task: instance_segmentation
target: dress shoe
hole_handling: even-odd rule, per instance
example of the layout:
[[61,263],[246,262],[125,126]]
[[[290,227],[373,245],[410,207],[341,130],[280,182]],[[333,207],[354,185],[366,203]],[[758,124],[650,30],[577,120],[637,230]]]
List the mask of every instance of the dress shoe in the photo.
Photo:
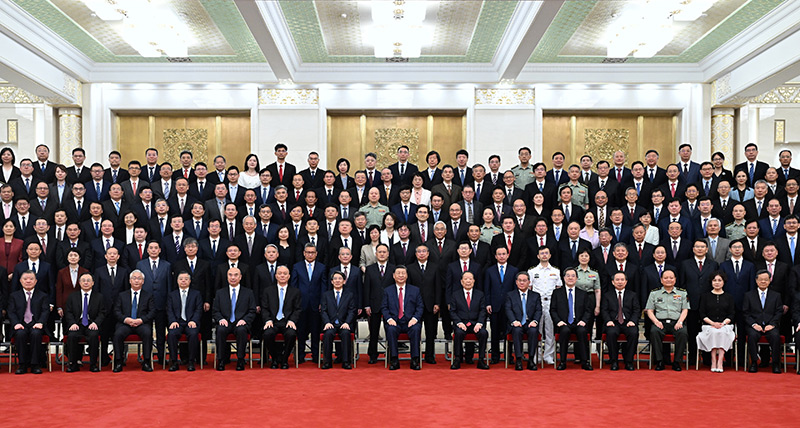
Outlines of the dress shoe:
[[470,364],[470,365],[474,363],[474,357],[470,355],[471,356],[466,356],[464,359],[465,364]]
[[225,365],[223,361],[219,361],[217,364],[216,370],[219,371],[224,371],[225,369]]
[[630,371],[634,371],[635,369],[634,364],[632,363],[625,363],[625,370]]
[[349,370],[353,369],[352,368],[351,364],[347,362],[343,362],[345,363],[342,363],[342,369]]
[[236,371],[241,371],[245,370],[245,361],[243,360],[238,360],[236,366]]
[[25,366],[20,366],[15,372],[15,374],[19,375],[28,373],[28,368]]
[[586,362],[582,364],[582,369],[586,371],[592,371],[593,369],[592,364],[588,362]]
[[678,372],[682,371],[681,365],[679,362],[675,361],[672,367],[673,371],[677,371]]
[[195,371],[195,366],[193,361],[191,361],[187,363],[187,371],[191,372]]
[[280,364],[280,369],[285,370],[285,369],[289,369],[289,364],[285,362]]
[[270,367],[272,369],[278,369],[280,365],[276,360],[273,360]]
[[392,358],[389,367],[390,370],[398,370],[400,367],[399,362],[397,358]]
[[414,370],[420,370],[421,368],[420,364],[419,357],[412,357],[411,362],[411,369]]
[[510,355],[509,358],[509,364],[515,364],[515,357],[512,355]]
[[41,368],[37,366],[32,366],[31,369],[31,373],[34,374],[42,374],[43,372]]
[[537,365],[533,360],[529,360],[527,365],[527,369],[533,371],[539,370]]
[[612,362],[610,366],[610,370],[614,371],[618,371],[619,370],[619,366],[618,362],[614,361],[616,362]]
[[487,364],[486,363],[484,359],[479,359],[477,364],[477,368],[481,370],[487,370],[489,369],[489,365]]
[[460,363],[458,360],[454,360],[451,365],[451,370],[456,370],[460,369]]
[[758,366],[755,364],[751,364],[749,368],[748,367],[748,372],[753,373],[757,373],[758,371]]
[[178,371],[179,369],[179,365],[177,361],[172,361],[174,362],[171,362],[169,369],[170,372]]
[[321,366],[321,370],[322,369],[326,370],[331,368],[332,366],[333,365],[329,362],[323,362]]
[[153,368],[150,362],[148,361],[146,361],[142,363],[142,371],[148,372],[152,372],[153,370]]
[[431,356],[426,356],[424,361],[426,365],[427,364],[431,364],[433,365],[437,364],[435,357]]
[[560,362],[557,366],[557,370],[561,371],[566,369],[566,363],[564,362]]
[[783,372],[783,371],[780,365],[773,365],[772,368],[772,373],[778,374],[782,374]]
[[495,365],[500,363],[500,358],[498,357],[492,357],[490,361],[490,364]]
[[378,360],[377,359],[376,357],[369,357],[368,364],[376,364]]
[[70,363],[67,369],[66,370],[67,373],[71,373],[80,371],[80,366],[77,365],[79,364],[74,363]]
[[97,373],[95,372],[100,372],[100,367],[96,364],[98,363],[93,363],[95,364],[90,364],[90,372]]
[[515,370],[518,371],[522,371],[523,369],[523,363],[522,359],[518,359],[515,364]]
[[662,361],[658,361],[655,368],[656,371],[663,371],[665,368],[664,362]]

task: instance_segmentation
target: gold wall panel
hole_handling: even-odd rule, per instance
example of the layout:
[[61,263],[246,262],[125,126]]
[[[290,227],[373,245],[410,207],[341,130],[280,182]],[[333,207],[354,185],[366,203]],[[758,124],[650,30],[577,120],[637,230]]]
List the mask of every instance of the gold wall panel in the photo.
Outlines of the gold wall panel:
[[151,146],[159,150],[159,162],[167,161],[176,166],[179,160],[179,154],[183,149],[192,151],[195,162],[205,162],[210,165],[216,155],[221,154],[228,160],[228,164],[242,167],[245,157],[250,151],[250,115],[224,116],[215,115],[201,116],[182,116],[177,113],[161,116],[135,115],[121,115],[117,117],[117,146],[125,163],[133,159],[144,161],[144,151]]
[[595,164],[600,160],[612,162],[613,153],[617,150],[623,150],[627,153],[626,166],[637,160],[643,160],[645,152],[652,147],[660,153],[660,164],[665,165],[674,161],[676,154],[674,115],[669,114],[657,115],[643,115],[632,113],[626,114],[592,115],[586,114],[579,115],[545,114],[543,118],[543,159],[548,166],[553,153],[557,151],[564,153],[566,165],[577,164],[583,154],[591,155]]
[[330,118],[328,162],[328,169],[336,171],[336,161],[341,158],[347,158],[351,164],[351,171],[355,171],[364,167],[363,161],[360,116],[334,116]]

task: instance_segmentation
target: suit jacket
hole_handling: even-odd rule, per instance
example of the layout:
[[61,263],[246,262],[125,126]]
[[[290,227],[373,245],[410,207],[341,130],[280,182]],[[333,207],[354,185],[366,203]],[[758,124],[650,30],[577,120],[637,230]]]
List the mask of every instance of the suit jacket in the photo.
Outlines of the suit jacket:
[[[554,207],[558,199],[557,195],[558,189],[554,182],[546,180],[542,189],[540,189],[538,183],[535,181],[530,183],[526,186],[524,191],[525,195],[525,199],[527,206],[527,212],[533,212],[533,196],[540,193],[543,194],[544,200],[544,207],[549,210]],[[491,194],[487,199],[487,204],[491,205]],[[488,189],[482,192],[486,193]]]
[[[588,326],[592,318],[595,306],[594,296],[576,287],[574,289],[574,299],[573,324],[583,320]],[[569,324],[568,319],[569,311],[567,287],[563,286],[555,289],[552,294],[552,300],[550,304],[550,314],[553,322],[554,328],[562,321]]]
[[[69,268],[65,268],[58,271],[57,275],[55,291],[56,291],[55,309],[63,308],[66,302],[67,297],[74,291],[79,289],[78,281],[73,283],[70,275]],[[86,273],[90,272],[79,265],[77,278]]]
[[[255,275],[252,282],[254,287],[253,290],[255,294],[257,291],[262,298],[259,299],[258,305],[263,305],[263,295],[264,291],[273,286],[275,286],[276,282],[269,269],[269,264],[265,262],[257,266],[255,270]],[[279,266],[276,262],[276,268]]]
[[[314,244],[317,250],[317,259],[324,261],[327,261],[329,243],[325,236],[318,232],[314,240]],[[302,231],[299,238],[296,242],[295,260],[303,260],[303,253],[305,245],[311,243],[311,240],[307,232]],[[274,241],[270,241],[265,237],[263,243],[264,247],[262,247],[259,259],[259,264],[264,258],[264,249],[268,242],[276,242]],[[275,233],[277,235],[277,225]],[[263,236],[260,233],[259,236]]]
[[176,192],[174,184],[174,180],[170,179],[168,182],[169,184],[168,191],[168,195],[165,195],[164,190],[164,181],[160,178],[155,181],[151,182],[151,187],[153,194],[153,201],[157,201],[158,199],[162,199],[169,200]]
[[198,201],[195,197],[188,193],[184,196],[184,208],[182,212],[180,209],[180,205],[178,197],[177,192],[172,193],[170,198],[167,202],[169,207],[169,216],[181,216],[185,221],[192,217],[191,211],[193,203]]
[[33,213],[28,213],[24,228],[22,228],[21,222],[18,215],[15,213],[11,215],[11,219],[14,224],[16,228],[14,235],[14,237],[23,240],[26,238],[35,234],[34,225],[35,221],[39,218],[32,214]]
[[370,307],[371,310],[376,311],[381,307],[383,296],[383,290],[390,285],[394,283],[393,274],[396,265],[390,264],[386,265],[383,276],[380,275],[379,265],[376,263],[367,267],[363,276],[363,291],[361,294],[361,301],[364,307]]
[[182,178],[186,178],[190,184],[196,181],[197,179],[194,168],[190,167],[189,169],[188,176],[184,177],[184,170],[182,166],[176,164],[176,168],[173,172],[172,179],[173,181]]
[[78,183],[84,183],[91,180],[91,176],[90,167],[84,165],[81,168],[80,174],[78,174],[75,166],[74,165],[67,168],[67,174],[66,181],[71,184]]
[[[686,182],[679,179],[675,187],[675,197],[684,202],[685,198]],[[664,196],[668,199],[672,197],[672,190],[671,185],[668,180],[658,187]]]
[[7,184],[11,185],[12,189],[14,192],[14,200],[23,199],[29,200],[36,197],[35,190],[38,183],[43,181],[34,174],[30,178],[30,184],[29,189],[26,189],[25,181],[26,179],[21,176],[17,177],[19,179],[10,180]]
[[315,189],[324,185],[324,172],[321,168],[317,168],[314,173],[313,179],[310,168],[307,168],[299,172],[304,181],[304,185],[303,188],[307,190],[310,189]]
[[[515,289],[510,291],[506,294],[504,308],[507,320],[510,326],[515,321],[521,322],[525,327],[535,320],[539,326],[543,310],[540,295],[533,291],[528,290],[526,300],[526,310],[523,315],[522,302],[519,290]],[[527,317],[523,319],[525,314]]]
[[771,325],[777,328],[780,326],[780,320],[783,314],[783,305],[780,293],[773,290],[767,291],[764,307],[762,308],[760,297],[760,290],[755,289],[746,293],[744,297],[742,310],[744,315],[745,325],[750,326],[756,324],[762,327]]
[[628,226],[632,228],[635,224],[639,223],[639,216],[648,211],[645,208],[639,205],[635,205],[634,210],[633,216],[631,216],[630,206],[626,203],[621,207],[623,215],[623,224]]
[[419,244],[410,238],[406,245],[405,255],[403,249],[403,243],[399,242],[394,243],[390,248],[389,263],[397,265],[410,265],[416,261],[416,257],[415,254],[416,248]]
[[714,260],[707,256],[704,261],[702,271],[700,270],[694,256],[682,261],[679,273],[679,284],[687,290],[691,310],[699,309],[699,303],[701,295],[711,291],[711,279],[714,272],[718,270],[718,265]]
[[150,182],[140,176],[136,186],[136,192],[133,191],[133,186],[130,177],[124,181],[123,180],[120,184],[123,190],[123,199],[130,204],[138,204],[141,200],[139,197],[139,191],[143,188],[150,188]]
[[247,264],[250,269],[249,273],[251,277],[254,274],[256,266],[264,262],[264,255],[267,244],[267,239],[265,238],[256,231],[253,236],[252,252],[248,250],[248,239],[245,233],[234,238],[234,242],[241,250],[240,261]]
[[[754,176],[752,182],[749,174],[749,162],[747,161],[740,163],[736,165],[733,172],[734,178],[739,171],[744,171],[747,175],[747,183],[748,187],[753,187],[754,182],[764,178],[769,167],[767,163],[757,160],[756,161],[754,167]],[[779,173],[779,177],[783,174]]]
[[54,220],[54,214],[58,207],[58,202],[55,196],[51,194],[45,201],[45,205],[44,210],[41,205],[38,196],[30,200],[30,214],[38,218],[46,218],[49,224],[53,224]]
[[[205,201],[214,197],[214,186],[207,177],[204,183],[202,183],[202,192],[200,186],[201,183],[198,181],[191,181],[189,188],[189,194],[199,201]],[[256,188],[257,190],[260,188]]]
[[157,265],[157,269],[154,273],[152,269],[152,263],[149,257],[146,257],[137,264],[136,268],[143,272],[144,278],[143,290],[151,294],[154,300],[156,310],[161,311],[166,310],[166,298],[168,293],[172,288],[172,280],[171,265],[168,261],[160,260]]
[[[451,204],[459,202],[462,198],[461,194],[462,188],[451,181],[451,190],[449,193],[445,184],[441,183],[434,185],[431,189],[431,194],[440,193],[444,198],[444,203],[442,209],[444,212],[448,211]],[[522,190],[515,188],[515,192],[519,193],[519,198],[522,199]]]
[[[725,205],[725,209],[722,208],[722,203],[719,197],[712,199],[712,216],[717,218],[721,220],[723,225],[727,225],[733,222],[734,220],[732,212],[734,207],[738,202],[729,197]],[[782,210],[781,216],[784,217],[789,214],[787,206],[785,215]],[[800,210],[796,209],[795,212],[800,212]]]
[[[628,260],[632,262],[637,266],[641,267],[654,262],[653,253],[655,249],[655,245],[648,243],[643,243],[642,248],[642,253],[641,258],[639,255],[638,246],[635,241],[628,245],[628,251],[629,253]],[[720,249],[718,246],[718,253],[722,251]]]
[[[36,265],[36,270],[37,288],[47,293],[49,297],[49,304],[55,305],[56,299],[55,277],[56,273],[49,263],[45,262],[40,258]],[[11,288],[12,292],[22,289],[20,282],[20,277],[25,271],[29,269],[29,264],[28,260],[23,260],[14,267]]]
[[554,169],[549,169],[546,173],[545,180],[556,185],[557,187],[565,183],[569,182],[568,169],[563,167],[559,174],[559,178],[556,182]]
[[119,214],[117,211],[115,203],[110,199],[102,202],[103,210],[103,218],[111,220],[115,227],[120,227],[122,224],[122,219],[125,214],[126,213],[132,210],[132,205],[122,199],[120,202]]
[[221,236],[217,238],[218,245],[215,253],[212,244],[212,240],[210,236],[200,241],[199,257],[210,262],[212,275],[216,275],[217,266],[227,260],[226,251],[231,242]]
[[[261,302],[262,311],[261,315],[264,322],[271,321],[278,322],[277,317],[279,309],[279,289],[278,284],[264,288],[262,295]],[[301,291],[297,288],[287,286],[284,298],[283,312],[284,318],[281,320],[291,321],[296,324],[299,322],[301,313]],[[224,289],[220,291],[228,291]]]
[[[682,213],[678,218],[678,223],[680,223],[682,227],[682,232],[681,234],[682,238],[689,240],[693,240],[694,234],[694,229],[692,221],[688,215]],[[672,217],[668,212],[666,213],[661,213],[658,225],[659,233],[662,238],[662,240],[669,236],[668,231],[669,224],[671,223]]]
[[95,289],[103,295],[106,307],[113,311],[114,305],[114,300],[124,291],[130,289],[129,277],[131,270],[118,264],[115,270],[115,275],[113,283],[106,263],[94,270],[94,274],[96,279],[96,284]]
[[623,166],[621,174],[621,180],[618,179],[617,175],[617,168],[615,165],[611,165],[610,171],[608,177],[619,182],[620,184],[625,183],[633,179],[632,173],[630,168]]
[[[227,278],[227,274],[230,269],[231,263],[226,257],[224,261],[216,266],[214,284],[215,290],[218,290],[228,285]],[[240,269],[242,276],[240,284],[245,288],[253,290],[251,278],[249,273],[250,269],[248,265],[240,260],[236,261],[236,267]]]
[[235,308],[232,308],[232,303],[228,285],[217,290],[213,304],[213,312],[212,317],[214,324],[218,324],[220,320],[224,319],[229,322],[232,314],[234,315],[234,325],[243,319],[249,328],[251,326],[256,314],[256,303],[252,290],[238,285],[238,291]]
[[762,253],[764,247],[766,243],[764,239],[760,237],[757,237],[756,242],[756,251],[754,252],[752,251],[750,242],[750,238],[746,236],[738,240],[743,244],[744,247],[743,258],[753,263],[759,262],[764,260]]
[[[11,242],[11,246],[10,251],[6,254],[5,245],[0,245],[0,260],[3,260],[2,266],[6,268],[7,271],[12,272],[18,263],[22,260],[23,247],[24,240],[15,238]],[[7,264],[4,262],[8,260]]]
[[358,187],[353,187],[346,190],[351,196],[353,203],[359,207],[366,205],[369,202],[368,197],[369,187],[365,184],[360,197],[359,196]]
[[[79,238],[75,248],[80,254],[80,266],[90,270],[93,268],[93,253],[90,244],[83,239]],[[56,264],[55,266],[56,270],[60,270],[68,265],[67,256],[68,252],[72,249],[72,243],[67,239],[61,242],[58,242],[56,249]]]
[[467,232],[470,224],[463,221],[459,216],[458,223],[458,228],[454,237],[454,221],[451,219],[449,219],[444,222],[446,226],[447,230],[446,235],[449,239],[453,239],[457,243],[467,240]]
[[215,290],[214,284],[211,282],[214,278],[211,273],[211,264],[206,260],[196,256],[194,266],[194,270],[191,269],[189,262],[186,258],[181,258],[172,265],[173,288],[177,290],[177,277],[182,272],[189,272],[191,279],[190,290],[197,291],[200,295],[203,303],[212,303]]
[[[152,296],[142,289],[138,294],[137,305],[137,318],[142,319],[144,324],[149,324],[154,320],[156,313]],[[120,293],[114,304],[114,316],[119,324],[123,323],[124,319],[131,316],[132,312],[132,295],[133,291],[129,289]]]
[[[458,257],[453,262],[449,263],[445,271],[445,280],[444,284],[445,290],[445,296],[449,299],[451,299],[456,290],[461,290],[461,278],[463,271],[463,264]],[[483,278],[483,267],[471,260],[468,264],[468,271],[472,273],[475,280],[474,289],[482,290],[483,286],[482,282]],[[447,303],[452,306],[452,300],[448,300]]]
[[716,261],[718,265],[727,260],[730,259],[731,255],[729,250],[730,240],[726,238],[723,238],[718,236],[716,240],[716,254],[712,254],[711,251],[710,238],[704,238],[708,245],[708,256],[712,258]]
[[[791,307],[796,293],[796,276],[797,270],[793,269],[793,266],[787,264],[779,261],[775,261],[773,273],[769,287],[770,290],[780,293],[783,305]],[[766,261],[762,261],[755,264],[756,272],[763,269],[767,269],[767,265]],[[753,286],[753,289],[758,288]]]
[[[106,251],[106,239],[101,237],[101,238],[92,239],[91,243],[93,266],[95,270],[106,263],[105,257]],[[123,251],[125,244],[121,241],[113,237],[110,239],[111,247],[116,248],[121,255]],[[174,244],[173,249],[174,251]]]
[[389,210],[396,215],[402,222],[406,223],[410,223],[416,219],[417,205],[413,203],[409,202],[408,205],[408,213],[407,218],[402,203],[394,204]]
[[328,287],[328,283],[327,268],[322,263],[315,261],[313,264],[313,270],[311,278],[309,278],[307,268],[307,262],[304,260],[295,264],[292,271],[289,285],[298,288],[301,293],[302,310],[317,311],[321,301],[321,297]]
[[[639,274],[640,269],[638,265],[628,260],[624,266],[625,270],[624,271],[627,281],[627,289],[641,294],[641,280]],[[606,276],[603,282],[605,282],[602,292],[611,292],[613,287],[611,284],[611,278],[619,271],[619,263],[611,256],[609,256],[609,260],[605,267],[605,270],[600,272],[602,277],[603,272]]]
[[399,162],[390,165],[389,168],[393,175],[392,181],[393,185],[398,187],[403,184],[411,185],[413,177],[419,170],[417,166],[407,161],[402,177],[399,170]]
[[558,245],[558,250],[557,259],[554,264],[564,269],[568,267],[573,267],[578,265],[577,254],[584,250],[592,251],[592,244],[587,240],[580,238],[577,239],[577,247],[575,259],[572,256],[572,240],[568,237],[560,241]]
[[[187,293],[185,313],[186,311],[186,322],[194,321],[199,327],[203,311],[203,306],[204,300],[200,291],[190,288]],[[167,304],[167,317],[169,325],[174,322],[183,323],[181,316],[181,310],[182,306],[181,299],[181,290],[178,289],[171,292],[168,297]]]
[[130,179],[130,175],[126,169],[122,168],[118,168],[117,173],[117,178],[115,182],[113,179],[113,175],[110,167],[105,169],[103,179],[105,181],[107,181],[112,184],[117,183],[122,183],[122,182]]
[[[638,294],[641,300],[639,306],[644,307],[651,292],[658,289],[662,286],[656,263],[651,264],[646,266],[642,270],[643,274],[641,287],[640,288],[642,292]],[[672,264],[665,263],[663,270],[671,269],[675,271],[677,270]]]
[[[429,168],[426,168],[421,171],[423,178],[423,188],[431,190],[433,186],[437,185],[442,183],[442,172],[441,168],[436,167],[434,171],[432,179]],[[455,184],[455,176],[453,181]]]
[[[82,325],[83,294],[83,290],[79,289],[71,294],[67,299],[64,309],[63,325],[67,328],[75,324]],[[107,314],[107,309],[104,298],[98,291],[93,289],[89,298],[87,313],[89,324],[94,323],[99,326],[103,324]]]
[[[347,273],[347,279],[343,287],[343,290],[351,294],[357,309],[364,308],[362,300],[364,281],[364,275],[357,265],[351,263]],[[341,271],[341,264],[337,264],[329,268],[327,278],[329,278],[334,272]],[[389,271],[389,264],[386,264],[386,270],[390,278],[393,271]],[[326,283],[326,290],[333,287]],[[379,272],[376,265],[375,272]]]
[[768,213],[766,208],[768,204],[769,198],[765,197],[762,203],[762,206],[760,214],[758,212],[758,207],[756,199],[752,198],[742,203],[746,210],[746,215],[745,217],[747,221],[760,220],[768,217]]
[[423,303],[420,291],[416,286],[408,284],[403,288],[403,318],[399,317],[399,296],[397,292],[396,284],[394,282],[383,290],[382,306],[381,312],[385,321],[392,319],[396,321],[399,325],[406,325],[413,318],[421,322],[423,310]]
[[135,269],[136,265],[144,258],[147,258],[146,245],[146,241],[142,246],[142,257],[139,257],[139,252],[138,245],[135,241],[130,244],[128,244],[124,247],[120,258],[119,263],[129,269]]
[[466,297],[463,288],[453,291],[451,298],[452,304],[450,310],[451,318],[454,326],[461,323],[471,326],[478,324],[486,325],[487,311],[483,292],[474,288],[470,290],[471,294],[470,304],[467,305]]
[[[528,259],[527,252],[526,237],[519,233],[514,233],[512,240],[512,245],[508,260],[508,263],[520,269],[524,269]],[[491,243],[491,254],[495,254],[496,250],[499,246],[507,247],[507,237],[504,232],[493,237]]]
[[720,270],[726,274],[727,280],[723,288],[726,293],[731,293],[734,299],[734,303],[736,311],[741,314],[742,307],[745,294],[751,290],[756,288],[755,283],[755,275],[756,269],[753,263],[743,259],[740,264],[739,275],[736,275],[734,261],[728,260],[720,264]]
[[84,199],[90,202],[101,202],[109,199],[109,191],[111,183],[107,180],[102,181],[100,189],[101,189],[99,195],[96,190],[96,183],[92,180],[91,180],[84,183],[86,190]]
[[[407,265],[408,271],[408,278],[409,282],[413,282],[420,290],[425,311],[432,313],[434,306],[439,304],[443,299],[444,287],[442,286],[443,282],[443,277],[439,271],[429,264],[426,264],[426,268],[423,274],[419,263],[415,261]],[[393,279],[389,279],[387,286],[393,284]]]
[[515,276],[519,271],[516,267],[506,264],[503,277],[501,280],[498,264],[494,263],[485,270],[483,283],[485,294],[485,302],[487,306],[492,306],[492,313],[502,313],[507,296],[510,292],[515,290]]
[[291,184],[293,177],[296,173],[296,167],[288,162],[284,162],[283,175],[283,180],[280,179],[280,176],[277,162],[270,163],[266,168],[271,174],[272,179],[270,183],[272,187],[276,187],[282,184],[288,188],[292,188]]
[[624,205],[625,203],[621,197],[628,182],[618,183],[616,179],[610,176],[606,177],[604,186],[600,186],[600,179],[599,176],[591,180],[588,186],[590,205],[594,205],[595,195],[601,190],[605,191],[608,197],[608,205],[613,207]]
[[[641,315],[641,309],[640,300],[636,293],[626,287],[622,299],[622,311],[625,322],[632,321],[638,326],[638,322]],[[619,302],[616,288],[602,295],[601,300],[601,313],[604,324],[610,321],[616,322],[617,316],[619,309]]]
[[785,230],[783,224],[783,218],[779,217],[777,223],[777,227],[775,232],[773,232],[772,222],[771,218],[767,217],[759,220],[758,222],[760,229],[760,236],[768,241],[772,241],[785,234]]
[[321,301],[321,316],[323,325],[330,323],[337,327],[343,324],[347,323],[351,330],[355,329],[356,311],[357,307],[354,296],[349,292],[345,290],[341,291],[338,306],[336,302],[335,290],[329,290],[323,294]]
[[[31,324],[41,323],[47,335],[52,338],[55,337],[47,329],[47,323],[50,312],[49,303],[50,299],[48,295],[36,286],[32,292],[30,305],[33,318]],[[27,299],[24,288],[10,294],[9,299],[7,314],[11,330],[18,324],[25,326],[24,317],[27,306]]]

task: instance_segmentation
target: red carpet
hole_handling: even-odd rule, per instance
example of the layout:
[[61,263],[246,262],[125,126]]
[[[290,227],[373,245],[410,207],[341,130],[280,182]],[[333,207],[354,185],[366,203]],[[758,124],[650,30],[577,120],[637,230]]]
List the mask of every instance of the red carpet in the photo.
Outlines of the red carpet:
[[[132,359],[124,372],[115,374],[105,367],[102,373],[79,372],[70,374],[57,371],[41,375],[0,373],[5,408],[12,409],[0,425],[7,427],[53,426],[56,420],[72,426],[166,426],[181,427],[212,426],[349,426],[375,420],[375,426],[438,426],[527,427],[540,424],[551,426],[710,426],[791,426],[800,414],[800,407],[795,405],[800,377],[792,373],[778,375],[765,371],[755,374],[730,371],[720,374],[707,371],[657,372],[644,368],[635,372],[600,370],[585,372],[571,362],[564,373],[550,367],[533,372],[517,372],[497,364],[485,372],[467,364],[454,373],[439,355],[437,365],[424,365],[421,372],[413,372],[404,361],[399,371],[391,372],[380,364],[368,365],[363,357],[357,369],[347,372],[338,367],[324,372],[308,361],[298,369],[276,370],[255,368],[236,373],[234,363],[221,373],[208,366],[191,374],[182,369],[172,373],[157,368],[154,373],[143,373]],[[25,414],[24,420],[9,419],[11,414]]]

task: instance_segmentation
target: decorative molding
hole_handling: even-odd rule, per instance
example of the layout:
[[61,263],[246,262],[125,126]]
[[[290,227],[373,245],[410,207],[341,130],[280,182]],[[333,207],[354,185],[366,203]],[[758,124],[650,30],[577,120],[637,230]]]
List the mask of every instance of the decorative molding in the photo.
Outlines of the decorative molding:
[[584,130],[585,153],[589,155],[594,159],[600,159],[607,160],[612,159],[616,151],[630,152],[630,129],[622,128],[615,129],[593,128],[588,128]]
[[375,149],[378,159],[383,159],[385,166],[397,161],[397,151],[400,146],[404,145],[408,147],[411,154],[408,161],[414,163],[418,163],[419,159],[419,139],[420,141],[419,129],[415,128],[382,128],[374,130],[374,143]]
[[774,120],[774,142],[777,144],[782,144],[786,142],[785,135],[785,122],[784,118],[779,120]]
[[513,89],[481,88],[475,89],[475,105],[512,106],[512,105],[521,106],[533,106],[535,99],[534,89],[521,89],[517,88]]
[[209,130],[204,128],[169,128],[163,130],[163,138],[162,142],[165,149],[165,156],[167,160],[178,163],[181,151],[188,150],[192,152],[194,158],[198,162],[209,162],[207,151]]
[[259,105],[278,106],[285,106],[289,105],[296,106],[319,106],[319,93],[318,89],[263,89],[259,91]]
[[0,89],[0,103],[29,104],[38,104],[47,102],[43,98],[19,88],[11,86],[2,86]]
[[7,119],[7,134],[6,143],[19,143],[19,136],[18,129],[19,131],[18,123],[18,119]]
[[712,100],[712,105],[716,105],[720,100],[731,93],[731,88],[730,83],[731,73],[729,73],[712,82],[712,92],[711,96]]
[[800,103],[800,86],[793,86],[785,85],[778,87],[759,96],[751,98],[748,102],[759,104],[793,104]]
[[58,139],[59,155],[59,159],[69,159],[74,148],[82,147],[82,113],[80,108],[61,108],[58,110],[59,122],[59,135]]
[[82,83],[66,74],[63,74],[64,80],[63,92],[68,95],[72,97],[77,105],[81,105],[82,101]]
[[724,154],[725,158],[723,166],[730,169],[733,165],[732,161],[734,157],[734,108],[714,108],[711,112],[711,148],[712,152],[720,152]]

